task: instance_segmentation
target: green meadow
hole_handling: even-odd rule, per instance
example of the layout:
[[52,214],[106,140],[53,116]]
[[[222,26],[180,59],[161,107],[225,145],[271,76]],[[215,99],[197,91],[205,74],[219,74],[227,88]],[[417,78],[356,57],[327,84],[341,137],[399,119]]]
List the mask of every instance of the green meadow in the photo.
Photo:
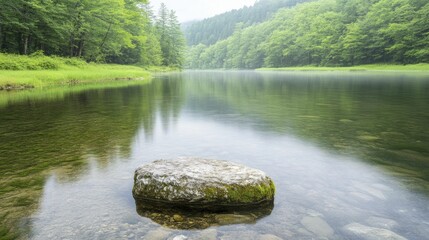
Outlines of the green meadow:
[[87,63],[81,59],[75,58],[49,57],[39,54],[35,54],[28,56],[22,56],[10,54],[0,54],[0,90],[5,90],[32,88],[39,88],[53,86],[75,85],[75,84],[103,82],[117,80],[124,80],[149,79],[151,75],[149,71],[160,71],[166,69],[146,69],[136,66],[131,66],[107,64],[101,64]]

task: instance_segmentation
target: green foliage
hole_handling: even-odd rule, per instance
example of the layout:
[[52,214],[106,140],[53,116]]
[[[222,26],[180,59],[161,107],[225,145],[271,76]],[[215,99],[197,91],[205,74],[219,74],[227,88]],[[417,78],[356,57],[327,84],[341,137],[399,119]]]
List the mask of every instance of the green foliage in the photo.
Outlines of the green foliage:
[[63,61],[64,65],[67,65],[77,67],[82,67],[86,65],[87,64],[86,62],[79,58],[59,58]]
[[168,10],[165,4],[162,3],[160,7],[158,17],[155,24],[156,32],[158,35],[160,44],[160,48],[162,56],[162,65],[167,66],[181,67],[184,62],[185,41],[182,31],[181,33],[180,25],[175,14],[174,10]]
[[142,78],[149,79],[149,73],[142,68],[131,66],[115,65],[89,64],[80,59],[76,58],[49,57],[37,54],[34,56],[24,56],[8,54],[0,54],[0,90],[5,89],[15,89],[39,87],[54,85],[63,85],[90,82],[97,82],[101,81],[123,79]]
[[[58,69],[61,65],[65,64],[62,58],[53,58],[44,56],[43,54],[37,53],[30,56],[22,56],[10,54],[0,54],[0,70],[54,70]],[[74,60],[77,61],[79,60]]]
[[190,68],[246,68],[251,69],[265,67],[322,66],[349,66],[380,63],[399,64],[429,63],[429,3],[418,0],[319,0],[304,3],[288,8],[280,9],[275,16],[262,23],[248,27],[245,23],[237,24],[234,33],[226,39],[211,45],[197,45],[190,48],[187,58],[186,66]]
[[[78,57],[90,62],[158,65],[162,63],[159,40],[153,25],[153,17],[147,0],[66,0],[62,1],[50,0],[0,0],[0,52],[25,55],[40,56],[42,52],[50,56],[54,55],[66,57]],[[40,66],[33,67],[35,69],[54,69],[59,68],[53,62],[47,61]],[[12,69],[30,69],[23,63],[8,66]],[[31,68],[35,64],[29,64]],[[77,61],[73,63],[80,65]]]
[[194,22],[185,25],[184,30],[188,45],[193,46],[200,44],[211,45],[230,36],[234,33],[237,24],[242,23],[244,27],[247,27],[265,21],[274,14],[277,10],[281,8],[295,5],[301,2],[312,1],[310,0],[261,0],[256,2],[253,6],[230,11],[211,18],[206,19],[202,21]]

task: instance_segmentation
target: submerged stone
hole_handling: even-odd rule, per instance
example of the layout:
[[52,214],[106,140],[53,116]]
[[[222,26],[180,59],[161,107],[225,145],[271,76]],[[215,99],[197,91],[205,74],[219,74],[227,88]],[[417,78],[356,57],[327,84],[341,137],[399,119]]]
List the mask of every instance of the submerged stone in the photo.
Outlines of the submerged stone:
[[267,205],[255,207],[251,209],[233,210],[229,210],[218,212],[214,212],[203,209],[183,209],[171,207],[162,207],[150,204],[151,203],[136,200],[136,207],[137,213],[143,217],[149,218],[154,222],[167,228],[174,229],[188,230],[189,229],[205,229],[213,226],[237,224],[251,224],[256,222],[260,219],[265,217],[271,214],[274,205]]
[[216,214],[215,217],[216,222],[220,225],[243,224],[241,223],[253,223],[256,221],[256,217],[253,215],[247,214],[249,215],[231,214]]
[[331,237],[334,233],[334,231],[329,225],[326,221],[319,217],[306,216],[301,220],[301,224],[303,224],[308,231],[312,232],[318,236],[327,237]]
[[196,158],[180,158],[172,160],[158,160],[140,167],[135,171],[133,193],[134,199],[143,201],[193,209],[224,210],[228,208],[252,207],[256,205],[272,204],[274,197],[275,189],[273,181],[262,171],[237,164],[225,161]]
[[387,239],[392,240],[407,240],[406,238],[386,229],[371,227],[367,226],[357,223],[352,223],[350,224],[345,226],[344,229],[346,232],[354,237],[357,237],[358,239],[369,240]]

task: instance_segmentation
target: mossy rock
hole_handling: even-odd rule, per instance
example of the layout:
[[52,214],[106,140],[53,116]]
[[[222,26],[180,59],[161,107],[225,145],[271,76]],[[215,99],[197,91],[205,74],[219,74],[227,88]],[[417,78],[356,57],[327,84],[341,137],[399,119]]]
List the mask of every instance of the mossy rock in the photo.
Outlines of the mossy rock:
[[196,158],[180,158],[172,160],[158,160],[140,167],[135,172],[133,192],[134,199],[138,200],[178,207],[200,209],[224,210],[230,208],[240,208],[253,207],[257,205],[271,204],[274,200],[275,188],[273,181],[262,171],[237,164],[225,161]]

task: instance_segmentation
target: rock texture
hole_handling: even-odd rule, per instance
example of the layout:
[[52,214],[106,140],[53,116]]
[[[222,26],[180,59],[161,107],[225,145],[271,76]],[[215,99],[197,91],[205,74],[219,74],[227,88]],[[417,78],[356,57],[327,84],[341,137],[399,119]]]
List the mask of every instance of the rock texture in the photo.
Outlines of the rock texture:
[[307,216],[301,220],[301,224],[303,224],[307,230],[314,233],[315,235],[328,238],[332,236],[334,233],[334,231],[329,225],[326,221],[319,217]]
[[212,209],[210,208],[242,207],[258,205],[266,203],[272,203],[274,198],[275,189],[273,181],[264,172],[241,165],[225,161],[196,158],[180,158],[172,160],[158,160],[142,166],[135,171],[133,193],[136,200],[143,200],[153,202],[165,203],[176,206],[182,207]]
[[380,228],[376,228],[367,226],[357,223],[352,223],[350,224],[345,226],[344,229],[348,234],[353,235],[353,237],[357,239],[368,240],[377,240],[381,239],[396,240],[407,240],[406,238],[395,233],[389,230]]

